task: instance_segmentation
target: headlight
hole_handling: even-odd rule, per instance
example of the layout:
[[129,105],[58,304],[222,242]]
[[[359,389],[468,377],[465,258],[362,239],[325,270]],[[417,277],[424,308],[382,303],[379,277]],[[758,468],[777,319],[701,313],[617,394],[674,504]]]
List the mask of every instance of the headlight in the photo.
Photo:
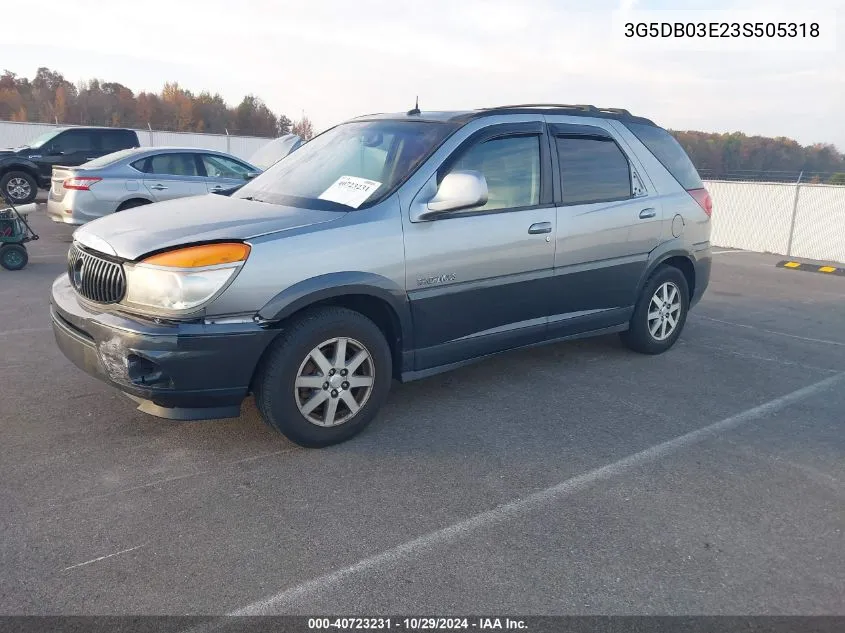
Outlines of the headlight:
[[151,256],[134,265],[125,265],[127,284],[126,303],[166,310],[182,311],[197,307],[210,300],[232,279],[249,255],[250,247],[242,243],[220,243],[180,248]]

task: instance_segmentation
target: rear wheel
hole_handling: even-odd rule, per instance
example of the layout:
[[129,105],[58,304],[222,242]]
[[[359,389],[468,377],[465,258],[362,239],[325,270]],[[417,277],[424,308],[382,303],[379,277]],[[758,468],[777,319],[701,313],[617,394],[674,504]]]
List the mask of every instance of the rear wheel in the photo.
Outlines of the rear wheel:
[[19,244],[7,244],[0,248],[0,264],[4,268],[11,271],[20,270],[26,266],[28,262],[28,254],[25,247]]
[[308,311],[290,323],[274,342],[258,369],[254,383],[255,400],[265,422],[297,444],[307,447],[321,447],[345,441],[363,430],[374,418],[387,396],[392,378],[391,351],[380,329],[371,321],[359,313],[345,308],[329,307]]
[[647,281],[637,302],[628,330],[619,334],[626,345],[635,351],[647,354],[659,354],[671,348],[679,337],[684,326],[689,306],[689,291],[686,279],[681,271],[671,266],[664,266],[657,269]]
[[14,205],[23,204],[31,203],[37,197],[38,186],[36,180],[31,174],[21,171],[9,171],[0,178],[0,188],[2,188],[3,193]]
[[128,209],[146,205],[151,203],[149,201],[141,199],[134,199],[123,202],[116,210],[116,212],[122,211]]

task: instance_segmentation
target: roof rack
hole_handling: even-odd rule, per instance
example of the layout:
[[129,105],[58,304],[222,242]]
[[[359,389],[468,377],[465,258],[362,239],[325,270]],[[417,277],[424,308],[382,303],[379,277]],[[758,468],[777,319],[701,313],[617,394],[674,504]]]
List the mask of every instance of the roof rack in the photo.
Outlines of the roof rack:
[[529,108],[550,108],[572,110],[588,113],[606,113],[613,114],[625,117],[630,117],[634,116],[627,110],[622,108],[604,108],[586,104],[567,104],[545,103],[529,103],[527,104],[519,104],[482,108],[481,111]]

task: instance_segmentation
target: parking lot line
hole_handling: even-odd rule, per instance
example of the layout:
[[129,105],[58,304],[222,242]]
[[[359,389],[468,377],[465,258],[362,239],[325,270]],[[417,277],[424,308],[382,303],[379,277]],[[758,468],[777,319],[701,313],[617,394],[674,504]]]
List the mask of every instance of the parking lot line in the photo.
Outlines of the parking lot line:
[[107,555],[99,557],[80,563],[65,568],[61,571],[66,571],[88,565],[93,563],[136,550],[144,545],[139,545],[134,547],[126,549]]
[[511,519],[578,492],[600,481],[607,480],[728,431],[748,422],[759,419],[826,390],[845,379],[843,372],[709,425],[648,448],[617,461],[579,475],[553,486],[478,514],[453,524],[418,537],[344,567],[283,590],[275,594],[228,613],[227,616],[251,615],[268,615],[294,607],[311,594],[327,591],[333,586],[357,575],[409,559],[427,550],[459,539],[481,528]]
[[771,330],[751,325],[738,323],[709,317],[699,314],[692,314],[689,316],[696,318],[747,329],[752,329],[768,333],[795,339],[837,346],[845,346],[845,343],[837,341],[807,337]]

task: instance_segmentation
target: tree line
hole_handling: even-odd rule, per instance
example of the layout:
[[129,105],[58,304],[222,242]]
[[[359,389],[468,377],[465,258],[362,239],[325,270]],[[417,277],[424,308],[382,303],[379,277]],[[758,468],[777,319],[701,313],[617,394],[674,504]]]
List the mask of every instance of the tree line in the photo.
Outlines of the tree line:
[[[235,107],[229,106],[220,95],[205,91],[195,94],[174,82],[166,83],[160,93],[142,91],[137,94],[123,84],[92,79],[74,84],[57,71],[42,66],[32,80],[6,70],[0,78],[0,120],[129,127],[188,132],[221,133],[266,137],[274,137],[293,132],[308,140],[313,136],[313,126],[306,116],[295,123],[283,114],[275,114],[256,96],[248,95]],[[774,173],[795,175],[804,172],[808,181],[845,183],[845,157],[831,143],[803,146],[790,138],[749,136],[739,132],[723,134],[694,131],[671,131],[705,178],[717,178],[744,173]]]
[[0,120],[139,128],[187,132],[214,133],[266,137],[275,137],[294,132],[307,139],[313,137],[313,127],[307,116],[295,122],[283,114],[274,114],[259,97],[248,95],[235,107],[229,106],[220,95],[204,91],[196,94],[179,86],[176,82],[166,83],[160,93],[142,91],[137,94],[123,84],[94,79],[71,83],[58,71],[41,66],[32,80],[7,70],[0,76]]
[[817,144],[802,146],[797,141],[784,137],[771,138],[759,136],[748,136],[740,132],[719,134],[696,131],[671,131],[704,177],[711,178],[760,174],[783,174],[783,179],[796,178],[803,171],[805,181],[845,184],[845,156],[832,144]]

